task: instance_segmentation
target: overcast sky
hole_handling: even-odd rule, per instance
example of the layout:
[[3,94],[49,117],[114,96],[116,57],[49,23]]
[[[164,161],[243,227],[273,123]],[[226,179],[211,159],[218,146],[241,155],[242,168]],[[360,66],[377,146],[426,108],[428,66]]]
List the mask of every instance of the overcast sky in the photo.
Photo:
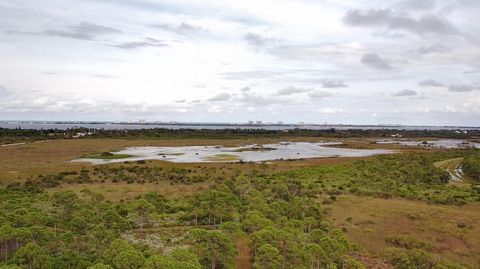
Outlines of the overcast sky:
[[0,120],[137,120],[141,118],[152,121],[244,122],[251,120],[296,122],[374,124],[455,125],[480,126],[480,1],[476,0],[258,0],[169,0],[0,0]]

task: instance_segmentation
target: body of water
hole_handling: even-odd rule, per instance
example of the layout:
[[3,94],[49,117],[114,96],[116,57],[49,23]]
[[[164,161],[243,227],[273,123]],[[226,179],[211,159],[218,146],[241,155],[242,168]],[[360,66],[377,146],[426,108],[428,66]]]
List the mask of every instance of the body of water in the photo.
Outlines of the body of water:
[[353,149],[328,147],[337,143],[331,143],[283,142],[282,143],[258,145],[249,145],[237,147],[209,146],[193,146],[171,147],[130,147],[115,154],[129,154],[131,157],[120,159],[88,159],[86,158],[74,160],[76,162],[90,162],[94,164],[99,164],[129,161],[148,160],[162,160],[181,163],[214,162],[227,162],[250,161],[257,162],[278,160],[285,159],[321,158],[334,157],[361,157],[382,154],[389,154],[396,151],[379,149],[373,150]]

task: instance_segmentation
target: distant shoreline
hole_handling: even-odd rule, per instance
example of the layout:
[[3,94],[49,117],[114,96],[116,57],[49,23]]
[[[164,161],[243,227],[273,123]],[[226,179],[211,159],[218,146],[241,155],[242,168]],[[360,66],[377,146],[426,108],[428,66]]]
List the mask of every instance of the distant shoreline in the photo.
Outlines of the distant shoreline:
[[132,122],[111,122],[89,121],[6,121],[0,121],[0,128],[13,129],[19,128],[24,129],[32,129],[36,130],[45,129],[59,129],[61,130],[75,128],[84,128],[112,130],[131,129],[154,129],[158,128],[175,129],[255,129],[278,130],[305,129],[315,130],[336,129],[341,130],[354,129],[377,130],[385,129],[396,130],[478,130],[480,127],[462,126],[426,126],[404,125],[365,125],[343,124],[302,124],[286,123],[282,124],[268,123],[251,124],[247,123],[217,123],[161,122],[157,123],[153,122],[138,123]]

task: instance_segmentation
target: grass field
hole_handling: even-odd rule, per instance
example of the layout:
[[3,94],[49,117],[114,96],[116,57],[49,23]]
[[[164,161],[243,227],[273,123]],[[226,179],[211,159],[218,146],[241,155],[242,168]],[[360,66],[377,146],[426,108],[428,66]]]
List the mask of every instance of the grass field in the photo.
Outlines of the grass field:
[[214,162],[221,162],[236,161],[240,160],[240,157],[236,155],[230,154],[216,154],[216,155],[209,157],[207,157],[208,160]]
[[[142,162],[117,163],[98,165],[123,170],[137,166],[146,167],[159,167],[166,171],[175,168],[185,168],[190,175],[200,175],[207,179],[199,183],[173,182],[168,179],[144,183],[103,180],[92,164],[72,162],[70,161],[85,156],[101,156],[102,152],[115,152],[126,147],[139,146],[181,146],[204,145],[241,146],[247,145],[280,142],[286,139],[175,139],[78,139],[76,140],[54,140],[0,147],[0,183],[8,183],[14,181],[23,181],[29,177],[71,171],[89,170],[94,183],[80,184],[63,184],[46,190],[50,193],[67,190],[73,190],[81,196],[81,190],[86,189],[103,194],[107,200],[114,202],[137,197],[148,192],[156,192],[170,199],[181,199],[194,193],[203,191],[218,183],[235,175],[253,175],[255,171],[268,175],[283,171],[312,166],[329,166],[353,162],[362,159],[374,158],[328,158],[306,159],[291,161],[276,161],[268,164],[252,163],[176,163],[154,160]],[[365,252],[358,257],[367,264],[382,264],[381,252],[387,247],[392,245],[391,239],[400,236],[431,247],[429,251],[435,256],[449,259],[465,265],[469,268],[480,268],[480,226],[477,222],[480,218],[480,203],[469,203],[464,206],[430,205],[424,202],[396,199],[386,199],[348,195],[340,195],[332,204],[327,205],[329,214],[337,226],[345,231],[349,240],[360,245]],[[375,139],[349,139],[333,140],[329,141],[343,141],[345,147],[363,149],[383,148],[415,151],[415,149],[406,149],[398,145],[374,144]],[[251,256],[248,236],[234,241],[239,254],[237,258],[237,268],[251,268]],[[437,167],[453,172],[463,159],[457,158],[435,163]],[[211,161],[233,161],[238,159],[233,155],[219,154]],[[303,137],[287,140],[315,142],[328,140],[316,137],[307,138]],[[107,175],[112,178],[119,175],[113,173]],[[469,184],[469,182],[460,182],[454,184]],[[418,149],[424,151],[429,149]]]
[[368,197],[361,197],[349,195],[338,197],[337,201],[330,206],[330,216],[334,219],[337,226],[345,228],[348,239],[360,245],[368,252],[378,255],[388,246],[387,239],[392,237],[403,236],[421,242],[425,242],[433,246],[431,251],[434,255],[452,260],[465,265],[469,268],[480,268],[480,217],[480,202],[463,206],[430,205],[422,202],[410,201],[398,199],[384,199]]
[[[253,144],[272,143],[282,141],[285,139],[234,139],[230,140],[220,139],[180,139],[176,140],[170,139],[157,140],[149,139],[81,139],[73,140],[56,140],[42,141],[6,147],[0,147],[0,155],[3,159],[0,163],[0,179],[5,182],[18,181],[23,181],[26,177],[42,174],[54,174],[65,171],[77,171],[84,167],[92,167],[91,163],[86,163],[70,162],[70,161],[93,153],[104,152],[114,152],[122,149],[126,147],[141,146],[181,146],[204,145],[218,145],[233,146]],[[338,163],[351,161],[356,158],[329,158],[325,159],[310,159],[292,162],[286,161],[275,162],[275,166],[271,166],[270,170],[281,170],[290,169],[296,167]],[[148,161],[155,165],[170,167],[191,167],[196,164],[177,164],[159,161]],[[292,138],[288,141],[297,141],[318,142],[325,139],[315,137],[309,138]],[[225,164],[212,163],[208,164],[202,163],[202,166],[217,168]],[[249,165],[231,164],[234,166],[238,166],[244,169],[250,169]]]
[[103,194],[107,200],[114,202],[124,199],[134,198],[149,192],[156,192],[167,198],[172,199],[180,198],[188,196],[195,192],[196,192],[208,189],[209,183],[201,183],[185,185],[186,184],[177,184],[173,185],[165,182],[160,182],[157,184],[153,183],[137,184],[116,183],[88,184],[63,185],[59,187],[47,189],[51,193],[60,191],[71,190],[75,191],[81,197],[81,190],[88,189],[94,192]]

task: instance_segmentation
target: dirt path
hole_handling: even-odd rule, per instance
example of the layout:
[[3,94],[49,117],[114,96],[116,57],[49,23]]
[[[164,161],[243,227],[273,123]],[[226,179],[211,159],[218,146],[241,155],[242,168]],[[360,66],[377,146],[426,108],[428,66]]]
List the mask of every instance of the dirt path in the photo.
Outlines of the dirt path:
[[453,158],[455,159],[450,159],[438,162],[437,161],[434,165],[440,169],[444,169],[449,173],[451,181],[456,182],[461,182],[463,177],[463,173],[462,169],[461,164],[462,163],[464,158]]
[[237,261],[236,266],[237,269],[252,269],[251,256],[249,245],[249,239],[246,237],[242,237],[235,241],[235,243],[238,253]]

